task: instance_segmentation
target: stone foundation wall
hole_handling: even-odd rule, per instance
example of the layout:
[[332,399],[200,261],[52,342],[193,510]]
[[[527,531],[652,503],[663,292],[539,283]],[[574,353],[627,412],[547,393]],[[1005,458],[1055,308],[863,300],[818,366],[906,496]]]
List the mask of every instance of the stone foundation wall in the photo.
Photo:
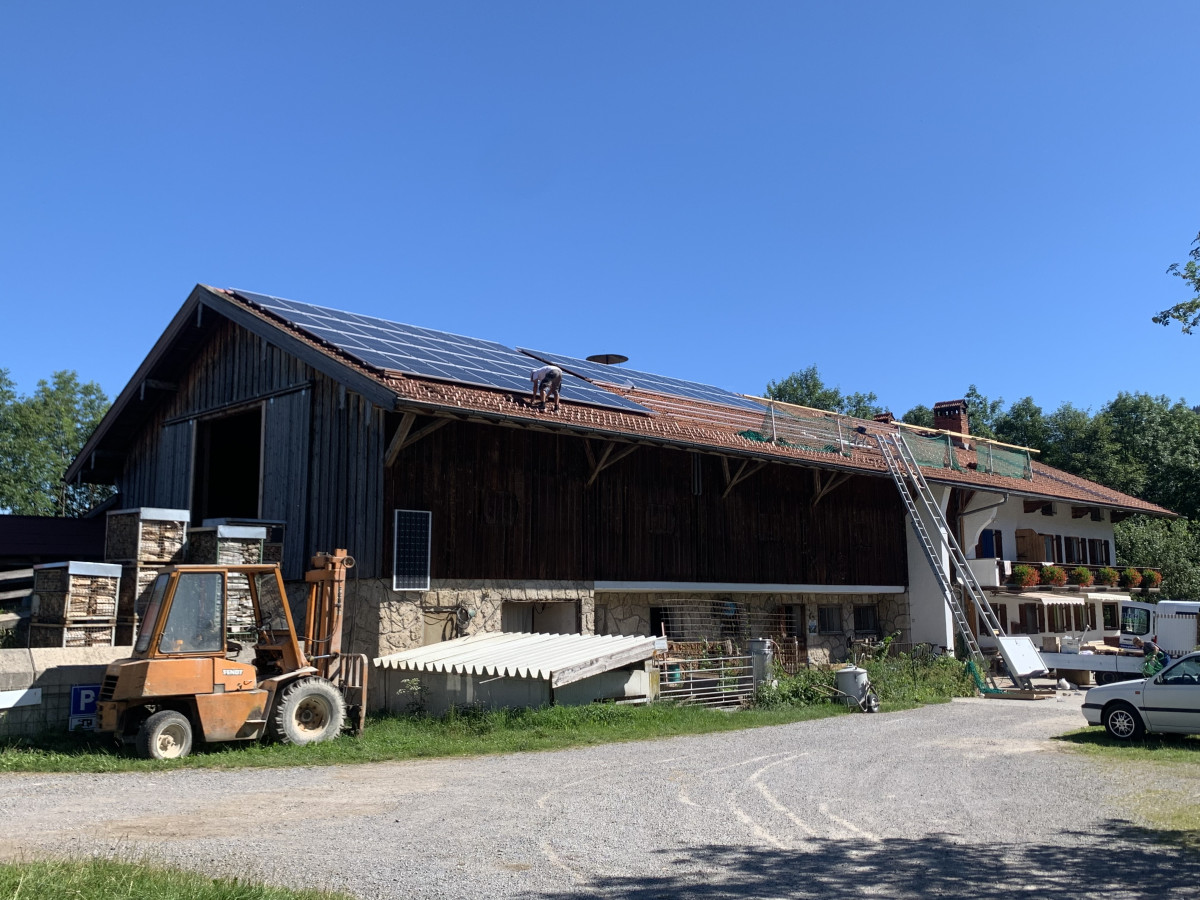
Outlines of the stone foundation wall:
[[501,630],[502,605],[509,602],[541,604],[569,603],[574,606],[573,627],[583,634],[595,633],[594,595],[589,583],[552,581],[528,582],[478,580],[434,580],[429,591],[393,591],[388,579],[364,579],[356,582],[352,574],[347,583],[347,605],[344,632],[348,652],[363,653],[372,658],[425,645],[427,631],[438,632],[440,637],[464,636]]
[[[802,604],[805,608],[805,626],[809,662],[814,665],[843,661],[849,656],[854,626],[854,605],[873,605],[877,606],[880,631],[883,637],[899,631],[898,642],[909,642],[908,594],[886,594],[872,595],[723,593],[719,594],[639,593],[603,592],[596,597],[596,634],[651,635],[650,607],[667,606],[683,609],[683,618],[689,619],[689,610],[696,610],[695,620],[704,620],[715,603],[732,602],[744,613],[744,633],[746,637],[780,633],[785,607]],[[841,607],[841,629],[838,633],[822,634],[817,631],[817,607],[835,605]],[[724,638],[725,634],[715,633],[710,636],[714,640]]]

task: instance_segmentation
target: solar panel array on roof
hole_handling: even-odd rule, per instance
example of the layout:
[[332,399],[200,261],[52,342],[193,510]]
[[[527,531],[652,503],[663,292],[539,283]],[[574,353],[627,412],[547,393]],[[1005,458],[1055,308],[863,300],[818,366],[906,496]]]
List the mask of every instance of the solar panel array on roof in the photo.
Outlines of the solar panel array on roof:
[[[392,322],[386,320],[235,289],[238,296],[277,315],[305,331],[373,367],[455,383],[493,388],[524,394],[531,392],[530,372],[532,368],[529,356],[498,343]],[[649,415],[649,410],[629,400],[595,386],[583,379],[564,376],[561,394],[565,400]]]
[[565,371],[590,381],[656,392],[672,396],[692,399],[723,406],[761,411],[763,406],[750,399],[714,386],[638,371],[619,366],[611,366],[557,354],[519,348],[534,358],[557,365]]

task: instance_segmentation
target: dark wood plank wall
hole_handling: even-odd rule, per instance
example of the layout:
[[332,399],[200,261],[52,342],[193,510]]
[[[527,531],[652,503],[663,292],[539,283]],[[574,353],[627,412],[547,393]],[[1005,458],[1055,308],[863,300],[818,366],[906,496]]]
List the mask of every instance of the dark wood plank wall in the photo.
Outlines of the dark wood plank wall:
[[[582,439],[455,422],[402,451],[387,477],[386,530],[393,507],[433,510],[433,578],[558,579],[899,585],[908,583],[903,510],[893,485],[885,479],[855,476],[813,506],[813,470],[770,464],[738,485],[723,500],[724,476],[718,458],[681,451],[642,447],[602,472],[592,487],[584,487],[590,473]],[[699,458],[699,494],[694,487],[694,459]],[[384,562],[390,566],[390,544]]]
[[[269,483],[264,492],[264,518],[285,518],[289,577],[300,577],[303,561],[315,551],[346,547],[358,561],[362,578],[379,575],[382,522],[382,411],[355,393],[347,392],[309,366],[238,326],[228,323],[219,328],[180,381],[176,391],[132,444],[119,487],[126,506],[186,506],[193,454],[188,424],[192,419],[238,408],[239,404],[281,398],[271,409],[265,410],[264,471]],[[307,490],[307,503],[280,503],[279,483]]]

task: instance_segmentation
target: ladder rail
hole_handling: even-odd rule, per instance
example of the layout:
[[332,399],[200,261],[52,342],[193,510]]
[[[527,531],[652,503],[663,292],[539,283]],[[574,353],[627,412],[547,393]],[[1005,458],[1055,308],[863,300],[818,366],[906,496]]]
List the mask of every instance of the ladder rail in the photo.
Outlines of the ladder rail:
[[[947,549],[951,563],[966,596],[976,611],[981,628],[992,638],[1004,637],[1004,630],[949,526],[903,435],[877,435],[876,440],[891,476],[901,496],[914,532],[941,590],[953,618],[957,633],[965,645],[968,655],[993,688],[996,680],[986,671],[984,657],[966,616],[965,610],[939,558],[938,548],[920,512],[923,508],[928,519],[938,529],[937,542]],[[1016,670],[1003,643],[998,641],[999,652],[1017,685],[1026,686],[1028,680],[1015,675]]]

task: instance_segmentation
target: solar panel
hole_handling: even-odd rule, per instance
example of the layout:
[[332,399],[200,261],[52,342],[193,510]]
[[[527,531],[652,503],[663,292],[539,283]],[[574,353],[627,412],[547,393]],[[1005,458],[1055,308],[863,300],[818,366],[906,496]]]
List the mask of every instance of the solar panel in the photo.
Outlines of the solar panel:
[[617,365],[608,365],[556,354],[519,348],[525,353],[536,359],[557,365],[565,371],[593,382],[611,384],[616,386],[651,391],[677,397],[693,399],[713,404],[762,412],[763,406],[752,400],[714,386],[637,371]]
[[[238,296],[277,315],[305,331],[373,367],[455,383],[499,389],[527,395],[531,393],[531,362],[529,356],[498,343],[392,322],[386,320],[235,289]],[[564,375],[561,393],[564,400],[649,415],[649,410],[620,396],[597,387],[582,378]]]

